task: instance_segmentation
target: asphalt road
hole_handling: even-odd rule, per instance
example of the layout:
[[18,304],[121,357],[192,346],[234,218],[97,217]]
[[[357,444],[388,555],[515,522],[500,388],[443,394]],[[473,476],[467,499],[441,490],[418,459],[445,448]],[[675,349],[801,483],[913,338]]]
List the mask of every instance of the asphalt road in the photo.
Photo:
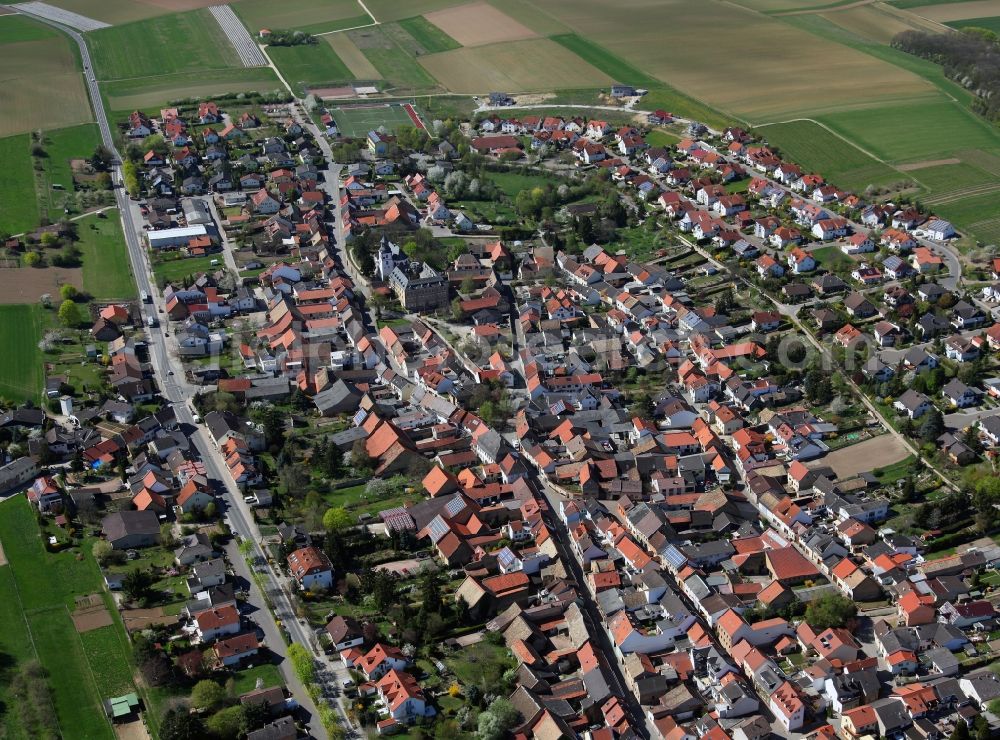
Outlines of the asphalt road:
[[[251,554],[266,563],[266,554],[260,546],[260,532],[240,492],[225,467],[223,459],[203,426],[195,424],[188,400],[191,393],[186,383],[176,380],[184,377],[184,370],[179,360],[168,353],[163,326],[147,328],[150,358],[163,396],[174,407],[178,423],[191,430],[190,439],[205,465],[209,477],[222,484],[226,519],[235,534],[252,543]],[[134,217],[133,205],[124,189],[120,164],[116,164],[112,173],[116,198],[133,274],[139,289],[151,296],[158,294],[153,287],[150,268]],[[280,668],[291,693],[311,718],[309,728],[313,736],[324,739],[327,735],[318,718],[315,705],[291,668],[278,627],[267,610],[259,603],[255,619],[263,628],[268,640],[268,647],[281,658]],[[281,578],[269,565],[258,569],[259,576],[274,606],[276,614],[288,631],[293,641],[301,643],[315,653],[313,632],[295,617],[289,597],[283,589]],[[84,75],[103,142],[121,162],[92,67],[89,51],[81,35],[74,30],[40,17],[31,16],[66,33],[77,43],[84,66]],[[237,575],[253,585],[254,579],[248,564],[237,552],[231,562]],[[335,687],[324,686],[330,695],[336,694]]]

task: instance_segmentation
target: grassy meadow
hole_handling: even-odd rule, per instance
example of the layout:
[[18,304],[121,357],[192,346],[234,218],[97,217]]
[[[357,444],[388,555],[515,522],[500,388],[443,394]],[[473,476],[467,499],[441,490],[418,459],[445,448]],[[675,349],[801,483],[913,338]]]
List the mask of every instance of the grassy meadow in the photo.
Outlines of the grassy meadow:
[[308,86],[342,83],[354,79],[352,74],[330,45],[322,42],[316,44],[282,47],[268,47],[267,53],[286,81],[300,94],[304,94]]
[[136,285],[132,274],[117,209],[106,212],[106,219],[93,216],[80,220],[78,224],[79,240],[76,245],[81,249],[83,262],[83,290],[97,300],[107,300],[130,299],[136,297]]
[[0,138],[0,160],[6,165],[0,169],[0,232],[19,233],[35,228],[39,222],[39,212],[35,196],[33,167],[30,152],[30,139],[28,133]]

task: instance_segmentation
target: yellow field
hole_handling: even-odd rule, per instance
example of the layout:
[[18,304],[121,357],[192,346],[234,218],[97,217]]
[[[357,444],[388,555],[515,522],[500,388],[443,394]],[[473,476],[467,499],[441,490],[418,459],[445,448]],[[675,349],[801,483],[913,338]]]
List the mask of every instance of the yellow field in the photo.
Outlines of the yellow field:
[[970,0],[966,2],[957,2],[923,6],[911,9],[907,12],[940,22],[944,22],[974,18],[980,18],[996,16],[1000,16],[1000,0]]
[[692,4],[686,0],[625,0],[610,5],[602,0],[578,0],[572,4],[556,0],[535,0],[535,5],[552,14],[586,38],[590,38],[642,70],[723,111],[754,122],[792,118],[802,114],[836,110],[934,94],[931,85],[914,74],[869,55],[813,35],[772,17],[712,0]]
[[346,33],[335,33],[319,37],[326,40],[343,63],[347,66],[351,73],[361,80],[371,80],[382,79],[382,75],[378,71]]
[[418,61],[446,88],[454,93],[475,94],[498,89],[513,92],[530,92],[583,87],[597,87],[610,84],[612,80],[598,69],[584,62],[570,51],[548,39],[534,39],[476,47],[459,49],[420,57]]
[[426,13],[425,18],[463,46],[473,46],[532,38],[536,36],[533,31],[497,9],[483,2],[474,2],[452,8]]
[[0,112],[0,137],[26,132],[39,128],[54,129],[92,121],[92,113],[76,60],[67,39],[60,37],[0,45],[0,86],[3,90]]
[[938,24],[889,6],[878,4],[857,7],[845,10],[823,13],[822,17],[834,24],[848,31],[881,44],[889,44],[896,33],[911,30],[938,32],[942,29]]

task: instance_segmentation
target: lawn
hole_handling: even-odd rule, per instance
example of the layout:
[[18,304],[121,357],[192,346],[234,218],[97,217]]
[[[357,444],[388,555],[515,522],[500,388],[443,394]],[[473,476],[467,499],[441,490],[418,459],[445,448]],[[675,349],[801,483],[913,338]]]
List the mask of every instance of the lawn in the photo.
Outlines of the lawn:
[[477,685],[481,687],[499,684],[505,671],[516,664],[511,657],[508,649],[503,645],[495,645],[484,640],[459,650],[444,660],[446,665],[464,686]]
[[548,183],[558,182],[555,178],[539,174],[525,174],[514,172],[490,172],[487,177],[506,195],[514,199],[521,190],[530,190],[536,187],[543,187]]
[[[75,630],[70,615],[75,596],[102,591],[100,571],[89,552],[90,542],[85,542],[76,552],[48,553],[44,550],[31,507],[25,496],[16,496],[0,504],[0,538],[10,565],[3,569],[12,571],[13,579],[0,578],[0,588],[4,603],[15,603],[23,614],[30,614],[30,642],[40,663],[48,672],[58,723],[67,737],[110,738],[114,735],[101,707],[101,699],[133,688],[127,645],[119,623],[81,636]],[[5,627],[18,620],[14,610],[9,608],[11,619],[5,621]]]
[[910,474],[914,471],[915,458],[911,455],[902,460],[887,466],[880,468],[876,468],[873,472],[882,485],[888,486],[893,484]]
[[783,156],[809,170],[822,174],[825,179],[841,187],[861,192],[869,185],[883,186],[907,180],[907,175],[879,161],[852,144],[811,121],[796,121],[792,122],[762,126],[758,129],[769,143],[778,148]]
[[26,726],[27,718],[23,716],[25,708],[14,700],[13,685],[10,662],[21,666],[36,659],[30,640],[30,635],[25,618],[19,607],[13,573],[10,567],[2,566],[0,570],[0,621],[5,626],[0,632],[0,651],[5,662],[4,680],[0,682],[0,725],[5,729],[7,738],[30,738],[31,734]]
[[828,271],[838,273],[843,277],[843,273],[848,273],[856,267],[857,263],[847,255],[837,246],[830,245],[812,250],[811,254],[817,262],[819,267]]
[[111,81],[100,85],[112,120],[123,120],[134,109],[157,109],[161,106],[172,101],[210,97],[226,93],[255,92],[270,92],[284,89],[271,68],[240,68],[208,70]]
[[90,32],[87,36],[97,76],[102,81],[242,66],[235,50],[216,20],[207,10],[200,9],[191,12],[162,16]]
[[646,141],[650,146],[659,147],[667,147],[675,145],[680,139],[676,134],[660,129],[653,129],[645,137]]
[[[223,265],[221,256],[208,256],[192,258],[158,259],[153,261],[153,272],[158,281],[183,281],[189,276],[204,272],[214,271]],[[219,264],[214,266],[210,263],[214,260],[218,260]]]
[[39,213],[35,194],[29,134],[0,138],[0,160],[6,165],[0,169],[0,232],[19,233],[34,229],[39,223]]
[[43,385],[43,368],[41,351],[37,346],[44,329],[53,318],[40,305],[26,304],[22,305],[0,305],[0,344],[3,348],[3,356],[0,360],[0,400],[20,402],[27,400],[37,400]]
[[234,684],[234,692],[237,696],[255,689],[258,678],[262,680],[263,688],[269,688],[277,686],[284,686],[285,682],[278,667],[272,664],[267,663],[234,672],[233,676]]
[[[41,159],[44,169],[38,173],[38,184],[37,195],[41,210],[47,211],[50,219],[57,219],[62,217],[67,196],[73,192],[74,186],[73,174],[71,163],[71,159],[88,159],[101,141],[97,124],[90,123],[46,132],[42,143],[46,156]],[[63,186],[61,190],[52,189],[53,184]]]
[[460,47],[461,45],[439,28],[421,16],[416,16],[399,21],[398,25],[404,29],[423,49],[425,53],[434,53],[452,50]]
[[91,216],[78,221],[79,247],[83,253],[83,290],[97,300],[130,299],[136,296],[136,286],[131,270],[117,209],[106,212],[106,218]]
[[339,84],[353,79],[353,75],[329,44],[321,42],[316,44],[281,47],[267,47],[267,53],[290,86],[303,93],[308,86],[315,86]]

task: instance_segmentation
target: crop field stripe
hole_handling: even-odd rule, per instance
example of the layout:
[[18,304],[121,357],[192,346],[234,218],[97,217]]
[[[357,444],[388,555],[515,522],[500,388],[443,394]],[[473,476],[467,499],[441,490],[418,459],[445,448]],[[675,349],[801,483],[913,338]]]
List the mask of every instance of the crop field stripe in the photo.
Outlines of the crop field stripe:
[[614,54],[598,44],[577,34],[559,34],[548,37],[617,81],[639,87],[654,87],[663,83],[639,70],[630,63]]
[[421,45],[427,53],[433,53],[447,51],[458,48],[462,46],[456,40],[422,16],[417,16],[397,21],[399,25]]

